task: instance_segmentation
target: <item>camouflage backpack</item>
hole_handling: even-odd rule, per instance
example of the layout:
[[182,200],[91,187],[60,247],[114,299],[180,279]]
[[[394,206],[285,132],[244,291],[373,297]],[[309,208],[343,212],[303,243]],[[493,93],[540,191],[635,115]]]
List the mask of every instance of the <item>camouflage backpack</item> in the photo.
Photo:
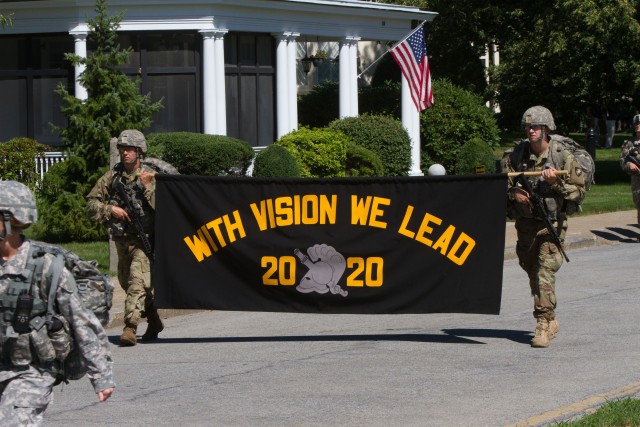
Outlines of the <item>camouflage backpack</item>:
[[[70,271],[75,280],[79,299],[83,306],[93,312],[104,328],[108,325],[110,318],[109,313],[112,306],[114,287],[110,277],[102,273],[98,268],[98,262],[94,260],[87,261],[80,258],[76,253],[64,249],[58,246],[45,243],[31,241],[34,248],[34,258],[41,259],[45,252],[55,255],[57,259],[54,264],[52,276],[55,278],[50,285],[49,296],[54,295],[58,285],[58,279],[61,271],[65,267]],[[73,346],[69,354],[64,361],[64,371],[63,376],[65,380],[74,380],[82,378],[86,372],[85,362],[77,346]],[[49,302],[47,316],[52,316],[53,304]]]

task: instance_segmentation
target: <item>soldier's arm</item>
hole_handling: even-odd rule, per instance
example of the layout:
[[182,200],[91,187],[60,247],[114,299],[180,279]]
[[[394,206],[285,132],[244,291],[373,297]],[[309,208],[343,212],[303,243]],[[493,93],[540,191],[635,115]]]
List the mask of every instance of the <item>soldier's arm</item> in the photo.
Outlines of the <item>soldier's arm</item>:
[[108,337],[100,322],[90,310],[84,307],[77,296],[76,285],[71,273],[65,268],[62,272],[56,295],[56,299],[58,310],[65,318],[69,324],[74,344],[80,351],[86,363],[88,376],[96,393],[102,393],[102,399],[106,400],[111,394],[115,385],[113,373],[113,363],[109,347]]
[[621,149],[620,158],[619,160],[621,168],[625,173],[630,174],[637,172],[637,167],[627,160],[627,156],[630,155],[634,147],[632,141],[626,141],[623,145]]
[[113,171],[109,171],[99,179],[87,196],[87,211],[92,218],[97,221],[103,223],[108,221],[111,217],[112,207],[109,203],[111,197],[110,194],[110,187],[113,176]]
[[554,184],[551,185],[551,189],[555,191],[565,199],[568,200],[578,201],[584,199],[585,189],[584,175],[579,163],[569,151],[565,150],[563,153],[564,161],[564,169],[569,172],[565,175],[560,175]]

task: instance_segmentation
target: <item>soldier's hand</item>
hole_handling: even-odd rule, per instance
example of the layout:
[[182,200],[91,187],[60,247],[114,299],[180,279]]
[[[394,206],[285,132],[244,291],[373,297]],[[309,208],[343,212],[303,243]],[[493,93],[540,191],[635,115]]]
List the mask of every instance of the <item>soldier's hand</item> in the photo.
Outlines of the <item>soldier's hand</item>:
[[98,393],[99,402],[103,402],[107,400],[110,397],[114,390],[114,387],[109,387],[111,388],[108,388],[99,392]]
[[556,169],[552,167],[551,167],[544,169],[541,174],[542,176],[548,184],[553,185],[557,180],[558,179],[555,173]]
[[148,188],[151,182],[155,176],[155,172],[144,172],[139,175],[139,177],[141,182],[144,186]]
[[640,174],[640,168],[638,168],[638,166],[633,163],[629,162],[629,169],[631,173],[636,174]]
[[522,204],[526,204],[530,206],[532,206],[530,198],[528,192],[523,189],[519,187],[516,187],[514,191],[514,200],[518,203]]
[[128,213],[122,208],[121,207],[112,205],[111,210],[111,216],[116,219],[130,221],[130,219]]

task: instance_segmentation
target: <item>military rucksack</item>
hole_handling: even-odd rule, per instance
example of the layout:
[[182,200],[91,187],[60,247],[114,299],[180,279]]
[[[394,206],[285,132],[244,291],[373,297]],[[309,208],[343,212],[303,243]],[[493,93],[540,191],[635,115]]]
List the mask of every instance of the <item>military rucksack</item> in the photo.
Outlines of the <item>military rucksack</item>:
[[[565,149],[569,150],[580,165],[584,175],[585,190],[589,191],[591,185],[595,183],[595,162],[589,153],[579,144],[571,138],[562,136],[560,135],[552,134],[549,139],[558,143]],[[551,154],[555,161],[558,157],[561,159],[561,155],[559,155],[562,149],[558,147],[555,151],[553,149]]]
[[[112,306],[114,286],[109,275],[103,274],[98,268],[98,262],[94,260],[87,261],[82,259],[75,253],[55,245],[32,241],[34,260],[43,260],[42,256],[47,252],[57,257],[52,268],[52,275],[53,279],[50,285],[47,318],[52,315],[53,306],[51,300],[57,288],[61,271],[65,267],[69,270],[75,279],[78,297],[83,306],[93,312],[104,328],[108,325],[110,318],[109,313]],[[82,378],[87,373],[84,358],[75,344],[68,355],[64,360],[64,371],[63,376],[65,380],[74,380]],[[36,261],[35,272],[38,269]]]

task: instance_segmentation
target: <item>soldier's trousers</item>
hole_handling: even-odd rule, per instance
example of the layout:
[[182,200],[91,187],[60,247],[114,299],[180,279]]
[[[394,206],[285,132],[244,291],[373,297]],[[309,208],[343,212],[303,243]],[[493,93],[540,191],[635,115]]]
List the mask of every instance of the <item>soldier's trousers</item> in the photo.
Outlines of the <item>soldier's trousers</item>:
[[[31,366],[28,370],[20,371],[14,371],[10,373],[16,375],[12,378],[0,382],[0,426],[39,426],[43,424],[43,414],[53,399],[53,387],[56,379],[47,372],[40,372]],[[1,377],[6,378],[7,371]]]
[[150,263],[148,258],[142,249],[140,244],[136,238],[114,238],[114,240],[118,255],[118,278],[120,285],[126,293],[124,312],[124,320],[136,326],[141,316],[152,307],[153,301],[153,297],[150,273]]
[[[538,318],[555,319],[555,310],[557,303],[555,289],[555,275],[563,263],[563,257],[559,249],[548,232],[543,221],[526,218],[516,220],[517,240],[516,252],[519,260],[519,264],[528,275],[531,292],[534,298],[534,306],[533,317]],[[560,230],[555,229],[563,242],[566,232],[566,220]]]

